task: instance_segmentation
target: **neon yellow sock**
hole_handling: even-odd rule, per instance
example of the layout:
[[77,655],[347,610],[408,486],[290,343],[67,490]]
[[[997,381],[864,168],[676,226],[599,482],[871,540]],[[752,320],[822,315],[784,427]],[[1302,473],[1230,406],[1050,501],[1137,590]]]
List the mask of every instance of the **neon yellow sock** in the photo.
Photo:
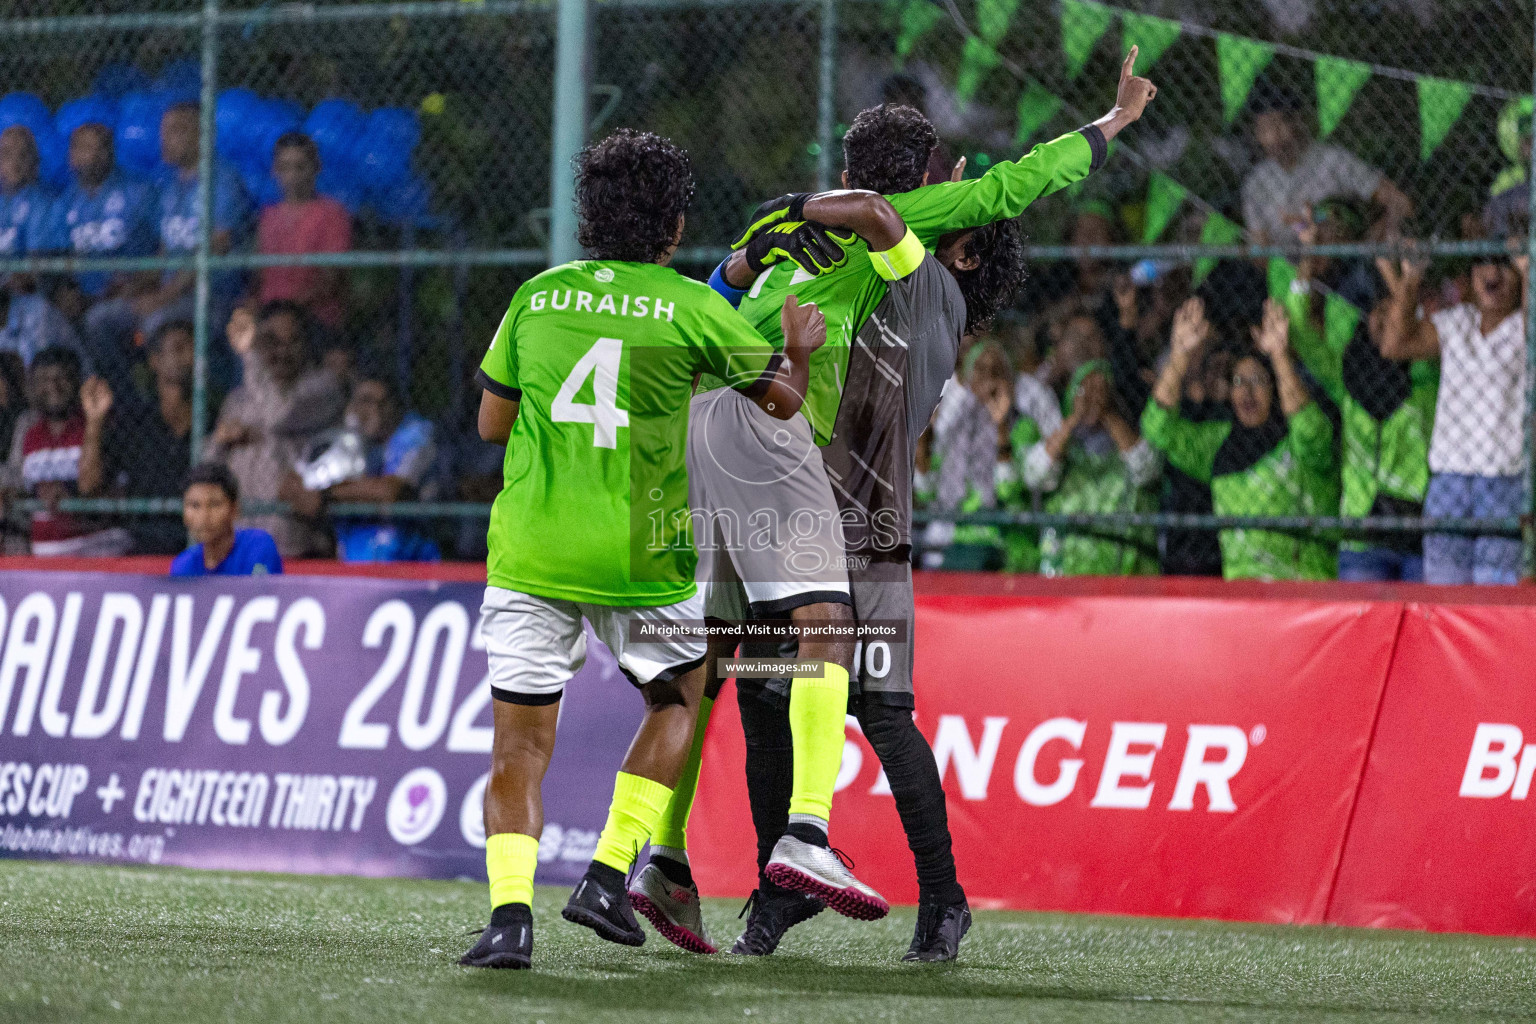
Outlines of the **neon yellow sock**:
[[598,840],[594,860],[622,872],[628,871],[639,851],[646,845],[672,794],[672,790],[659,782],[621,771],[617,773],[614,794],[606,824]]
[[665,809],[650,838],[651,844],[687,851],[686,829],[696,794],[702,759],[702,746],[714,703],[711,699],[703,696],[696,720],[693,744],[679,780]]
[[508,903],[519,903],[531,906],[531,902],[539,839],[528,835],[515,833],[500,833],[487,837],[486,858],[492,909]]
[[789,712],[793,757],[793,782],[789,814],[809,814],[828,821],[843,750],[849,686],[849,671],[828,660],[822,677],[796,677],[791,682]]

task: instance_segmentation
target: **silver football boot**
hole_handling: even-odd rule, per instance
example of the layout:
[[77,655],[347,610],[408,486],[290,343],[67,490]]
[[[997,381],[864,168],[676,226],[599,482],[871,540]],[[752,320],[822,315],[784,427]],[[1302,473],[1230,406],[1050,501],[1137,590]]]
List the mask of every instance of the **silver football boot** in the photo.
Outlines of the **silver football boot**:
[[777,842],[765,871],[767,878],[777,885],[816,897],[839,914],[857,920],[875,920],[885,917],[889,910],[889,904],[880,894],[854,877],[843,855],[829,848],[812,845],[790,835],[785,835]]
[[719,950],[709,939],[703,919],[696,887],[676,885],[654,864],[646,864],[627,891],[633,909],[647,918],[661,936],[686,951],[711,955]]

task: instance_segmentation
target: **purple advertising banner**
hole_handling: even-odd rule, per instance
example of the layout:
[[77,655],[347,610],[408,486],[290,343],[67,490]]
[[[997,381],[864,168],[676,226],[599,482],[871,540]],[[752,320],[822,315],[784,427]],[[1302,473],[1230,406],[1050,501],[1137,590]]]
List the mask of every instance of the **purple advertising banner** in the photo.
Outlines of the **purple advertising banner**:
[[[286,872],[484,878],[482,798],[491,747],[491,701],[478,622],[482,587],[473,584],[316,577],[207,578],[190,580],[98,573],[4,572],[0,585],[0,857],[49,857]],[[596,641],[562,708],[557,745],[544,788],[546,824],[539,851],[539,882],[574,883],[591,857],[623,752],[642,712],[641,698]]]

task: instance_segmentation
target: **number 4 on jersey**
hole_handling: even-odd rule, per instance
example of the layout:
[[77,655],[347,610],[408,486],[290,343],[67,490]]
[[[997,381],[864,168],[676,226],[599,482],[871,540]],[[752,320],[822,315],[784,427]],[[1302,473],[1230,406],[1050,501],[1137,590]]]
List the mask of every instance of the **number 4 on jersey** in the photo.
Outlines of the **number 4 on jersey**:
[[[594,427],[593,446],[614,449],[617,445],[617,428],[629,426],[628,412],[617,407],[617,392],[623,342],[619,339],[599,338],[575,365],[563,383],[551,406],[551,417],[554,422],[592,423]],[[594,377],[592,405],[573,401],[590,375]]]

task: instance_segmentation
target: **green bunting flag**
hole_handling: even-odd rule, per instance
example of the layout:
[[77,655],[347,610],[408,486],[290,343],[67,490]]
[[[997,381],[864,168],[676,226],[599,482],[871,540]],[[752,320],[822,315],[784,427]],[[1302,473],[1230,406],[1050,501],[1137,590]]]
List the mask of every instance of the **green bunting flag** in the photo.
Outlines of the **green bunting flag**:
[[899,29],[896,47],[896,66],[900,68],[918,42],[944,18],[944,12],[940,6],[930,0],[908,0],[900,14]]
[[[1207,218],[1201,230],[1200,243],[1204,245],[1237,245],[1242,239],[1242,230],[1241,226],[1220,214],[1213,211]],[[1218,261],[1216,257],[1201,257],[1195,261],[1193,271],[1193,285],[1198,286],[1212,272]]]
[[1220,84],[1225,122],[1229,124],[1234,121],[1243,108],[1257,78],[1267,66],[1275,54],[1275,47],[1269,43],[1219,32],[1217,40],[1217,50]]
[[1000,58],[991,44],[976,36],[966,38],[962,56],[962,60],[956,86],[956,93],[962,104],[969,103],[973,99],[980,84],[987,74],[998,65]]
[[1075,79],[1082,71],[1094,46],[1107,30],[1113,18],[1113,13],[1108,9],[1097,4],[1084,3],[1079,0],[1061,0],[1061,24],[1062,46],[1066,61],[1069,78]]
[[1326,138],[1333,132],[1350,107],[1357,92],[1371,76],[1370,67],[1363,63],[1330,56],[1321,56],[1315,61],[1314,72],[1320,136]]
[[1144,219],[1143,244],[1154,244],[1171,223],[1188,194],[1187,189],[1164,173],[1153,171],[1149,182]]
[[962,63],[957,82],[957,94],[962,103],[968,103],[974,96],[981,82],[1001,61],[994,47],[1006,34],[1020,0],[978,0],[976,8],[979,37],[975,36],[967,38],[962,55]]
[[1464,83],[1437,78],[1421,77],[1417,81],[1421,130],[1421,161],[1427,161],[1440,145],[1461,114],[1471,95],[1470,86]]
[[1038,83],[1032,82],[1019,98],[1017,110],[1018,116],[1018,126],[1014,145],[1021,147],[1054,117],[1062,105],[1062,100]]
[[1181,34],[1181,24],[1176,21],[1128,11],[1122,13],[1122,59],[1129,51],[1132,45],[1139,47],[1136,72],[1143,75],[1152,67],[1155,62]]
[[1005,36],[1010,23],[1019,4],[1019,0],[977,0],[976,9],[977,31],[983,39],[994,46]]

